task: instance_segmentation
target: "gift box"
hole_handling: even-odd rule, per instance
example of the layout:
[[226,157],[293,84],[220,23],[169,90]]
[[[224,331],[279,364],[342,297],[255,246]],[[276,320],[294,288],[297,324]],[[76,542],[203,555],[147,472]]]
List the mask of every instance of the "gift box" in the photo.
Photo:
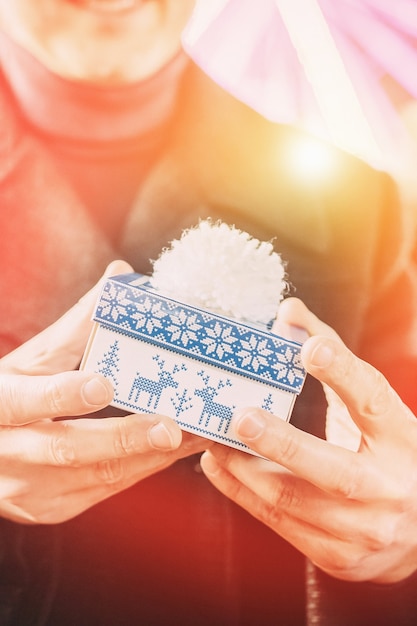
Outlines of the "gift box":
[[305,376],[300,357],[301,344],[273,334],[267,325],[242,322],[176,300],[153,288],[149,277],[134,273],[109,278],[105,282],[94,313],[94,325],[81,366],[85,370],[102,374],[112,382],[115,391],[112,405],[133,413],[156,413],[171,416],[184,430],[248,452],[248,447],[234,437],[231,422],[234,412],[240,408],[251,406],[260,407],[285,420],[289,420],[295,400],[302,388]]

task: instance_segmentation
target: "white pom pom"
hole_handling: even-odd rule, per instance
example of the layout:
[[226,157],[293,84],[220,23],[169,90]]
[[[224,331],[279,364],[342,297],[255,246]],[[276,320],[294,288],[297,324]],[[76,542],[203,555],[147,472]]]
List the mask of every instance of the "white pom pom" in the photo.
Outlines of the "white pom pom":
[[271,243],[261,242],[248,234],[224,223],[206,220],[201,222],[194,228],[184,231],[180,239],[172,241],[171,248],[164,250],[159,258],[153,264],[153,276],[151,280],[154,287],[169,296],[188,304],[207,309],[240,320],[252,322],[268,323],[275,317],[278,306],[287,287],[284,267],[279,255],[274,251]]

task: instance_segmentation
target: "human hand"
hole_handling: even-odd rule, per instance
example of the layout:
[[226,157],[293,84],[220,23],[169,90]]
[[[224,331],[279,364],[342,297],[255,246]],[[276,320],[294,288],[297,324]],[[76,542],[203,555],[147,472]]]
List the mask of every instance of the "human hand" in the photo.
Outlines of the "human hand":
[[281,309],[280,321],[305,328],[311,336],[302,347],[302,360],[307,371],[334,390],[345,404],[360,433],[357,450],[350,450],[306,433],[262,410],[249,408],[234,416],[233,425],[237,436],[259,454],[273,462],[221,446],[216,446],[204,454],[201,461],[204,472],[218,489],[295,546],[324,571],[337,578],[353,581],[397,582],[417,570],[417,420],[379,372],[352,354],[330,328],[321,322],[297,299],[289,299]]
[[[67,416],[80,416],[100,410],[108,405],[113,395],[112,385],[102,376],[73,370],[79,365],[91,327],[91,315],[100,287],[96,286],[56,323],[11,353],[0,360],[0,515],[18,522],[37,523],[55,523],[67,520],[98,502],[128,487],[137,481],[169,465],[179,458],[207,448],[207,441],[188,435],[183,436],[178,425],[167,417],[158,415],[132,415],[124,417],[63,419]],[[107,269],[107,275],[132,271],[130,266],[122,262],[114,262]]]

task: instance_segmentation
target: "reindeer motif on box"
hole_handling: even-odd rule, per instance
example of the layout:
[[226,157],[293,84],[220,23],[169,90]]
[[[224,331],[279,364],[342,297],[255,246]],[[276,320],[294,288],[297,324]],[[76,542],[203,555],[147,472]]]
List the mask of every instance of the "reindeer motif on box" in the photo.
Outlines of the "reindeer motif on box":
[[209,385],[210,380],[210,376],[205,374],[203,370],[197,373],[202,379],[205,385],[202,389],[197,389],[194,391],[194,395],[201,397],[203,401],[204,405],[199,421],[199,426],[203,421],[204,417],[206,418],[205,423],[205,427],[208,428],[211,417],[216,417],[220,420],[218,428],[218,432],[222,431],[224,421],[226,421],[226,425],[224,429],[224,433],[227,433],[231,420],[235,406],[229,406],[214,401],[214,399],[219,393],[220,389],[227,386],[231,387],[232,385],[229,379],[219,381],[216,387]]
[[147,407],[155,410],[160,402],[162,392],[167,388],[177,389],[179,384],[173,377],[179,371],[188,369],[184,364],[179,365],[174,365],[172,372],[164,369],[165,361],[158,355],[154,355],[153,360],[157,362],[158,367],[157,380],[141,376],[138,371],[131,387],[128,398],[130,401],[135,393],[134,403],[138,403],[141,392],[148,393]]

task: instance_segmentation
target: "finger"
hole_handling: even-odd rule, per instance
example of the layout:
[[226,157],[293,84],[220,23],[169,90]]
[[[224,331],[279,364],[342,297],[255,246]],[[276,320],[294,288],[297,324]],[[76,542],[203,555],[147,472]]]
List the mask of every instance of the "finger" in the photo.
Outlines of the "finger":
[[[157,450],[142,454],[135,454],[122,457],[108,458],[93,464],[79,467],[61,466],[57,467],[44,465],[34,468],[30,475],[30,479],[35,486],[31,490],[26,466],[21,481],[25,486],[20,495],[15,493],[15,487],[12,483],[14,493],[11,498],[2,497],[0,504],[0,513],[9,518],[19,522],[41,523],[46,524],[63,522],[81,513],[92,506],[155,473],[164,469],[179,459],[202,451],[207,446],[207,440],[184,433],[184,442],[174,450]],[[37,497],[40,483],[42,487],[42,497]]]
[[277,508],[261,498],[232,474],[218,461],[212,450],[204,453],[201,458],[201,466],[205,474],[210,481],[221,493],[243,508],[261,522],[269,527],[295,547],[311,558],[315,551],[315,545],[319,542],[324,546],[328,541],[326,534],[314,526],[294,517],[284,509]]
[[225,468],[220,464],[211,450],[204,453],[201,458],[202,469],[209,480],[218,490],[282,537],[321,568],[337,578],[356,580],[371,578],[376,567],[375,562],[379,554],[378,550],[371,551],[371,558],[365,563],[363,545],[352,541],[350,535],[340,538],[330,533],[316,525],[313,517],[308,521],[295,517],[284,508],[277,507],[264,500],[237,479]]
[[0,375],[0,396],[1,400],[0,417],[0,425],[17,426],[40,420],[82,415],[96,411],[108,405],[113,397],[113,389],[111,384],[105,377],[76,371],[77,372],[66,372],[49,376]]
[[306,331],[308,335],[316,335],[318,334],[330,337],[337,338],[337,333],[329,326],[323,322],[314,314],[310,311],[302,301],[297,298],[291,297],[282,301],[279,307],[277,317],[273,326],[273,332],[297,341],[304,341],[307,337],[303,335],[302,331]]
[[[207,448],[207,440],[183,432],[183,442],[174,450],[159,450],[151,451],[147,454],[135,455],[124,458],[107,459],[81,470],[83,474],[82,484],[89,494],[94,504],[106,498],[130,487],[139,481],[168,467],[178,460],[200,453]],[[77,489],[81,483],[79,477],[76,485]]]
[[66,370],[75,369],[79,364],[92,326],[91,315],[105,277],[113,275],[132,271],[131,266],[123,261],[115,261],[107,267],[102,279],[86,294],[63,316],[52,325],[12,352],[1,359],[0,364],[1,369],[11,373],[34,374],[48,374]]
[[304,366],[309,373],[332,388],[343,401],[355,422],[363,434],[388,440],[392,442],[392,437],[401,430],[401,423],[415,419],[385,378],[379,371],[357,357],[339,340],[317,336],[311,338],[304,344],[301,354]]
[[261,456],[280,464],[298,476],[320,488],[343,498],[373,500],[385,488],[380,483],[378,472],[372,471],[369,460],[364,456],[334,445],[303,431],[267,412],[256,408],[250,408],[237,412],[232,421],[232,425],[237,437]]
[[[271,507],[270,525],[277,514],[284,512],[289,516],[314,526],[327,534],[361,544],[368,551],[383,549],[393,539],[394,517],[391,510],[381,510],[378,502],[378,524],[376,524],[375,507],[358,501],[341,499],[321,490],[274,463],[239,451],[234,451],[223,446],[214,446],[211,451],[214,458],[219,465],[253,493]],[[204,454],[201,462],[204,469]]]
[[2,450],[2,459],[16,460],[20,463],[69,467],[76,467],[98,463],[105,460],[125,457],[157,451],[166,451],[178,448],[182,439],[180,427],[169,417],[145,414],[101,419],[96,418],[90,419],[86,418],[53,422],[49,421],[41,422],[26,427],[10,429],[0,433],[0,439]]

